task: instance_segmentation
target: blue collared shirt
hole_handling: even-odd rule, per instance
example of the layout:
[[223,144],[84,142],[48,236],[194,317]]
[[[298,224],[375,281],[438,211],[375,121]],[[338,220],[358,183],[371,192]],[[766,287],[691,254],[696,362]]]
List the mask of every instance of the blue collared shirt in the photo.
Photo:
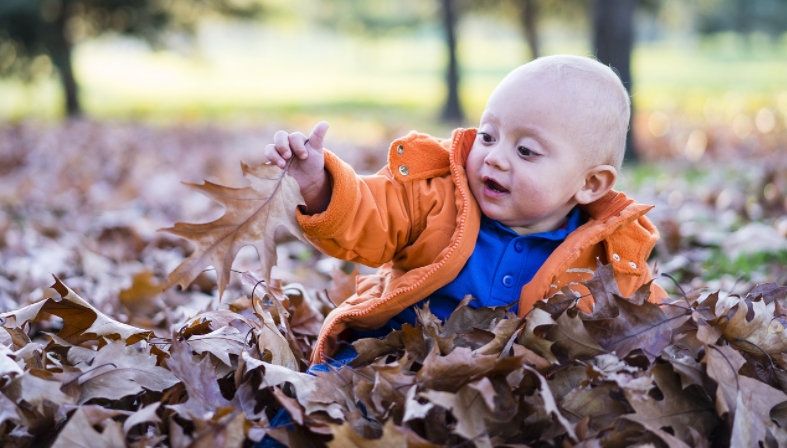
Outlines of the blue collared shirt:
[[[465,295],[469,294],[476,298],[469,306],[476,307],[504,306],[513,304],[512,311],[516,311],[522,287],[530,281],[549,256],[565,239],[567,235],[578,228],[582,223],[579,209],[575,207],[569,214],[566,224],[557,230],[520,236],[515,231],[483,215],[476,245],[468,261],[454,280],[414,306],[421,307],[428,300],[431,313],[445,321]],[[364,337],[384,336],[393,330],[399,330],[405,322],[415,326],[416,316],[414,309],[409,307],[393,318],[382,329],[366,332],[356,332],[357,336]]]

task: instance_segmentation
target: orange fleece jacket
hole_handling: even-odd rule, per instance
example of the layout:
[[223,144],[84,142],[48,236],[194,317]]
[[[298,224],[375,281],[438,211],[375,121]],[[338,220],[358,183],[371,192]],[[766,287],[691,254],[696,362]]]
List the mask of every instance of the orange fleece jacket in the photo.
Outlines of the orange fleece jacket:
[[[424,134],[412,133],[393,142],[389,150],[388,165],[375,175],[359,177],[352,168],[327,150],[325,160],[332,183],[332,196],[329,206],[323,213],[307,216],[299,213],[298,220],[306,236],[323,254],[379,268],[377,274],[359,277],[355,294],[337,307],[325,319],[312,358],[312,363],[322,362],[336,351],[337,337],[347,328],[366,330],[378,328],[404,309],[415,304],[455,279],[474,249],[480,225],[481,212],[467,184],[465,162],[476,136],[476,129],[457,129],[450,140],[439,140]],[[579,283],[591,279],[598,262],[611,263],[622,294],[626,297],[653,278],[646,261],[660,235],[644,214],[653,207],[639,204],[619,192],[611,191],[600,200],[582,207],[589,220],[570,234],[550,256],[531,281],[522,288],[518,310],[520,316],[527,314],[535,302],[548,298],[567,285],[583,297],[578,306],[589,313],[594,303],[588,289]],[[663,289],[651,283],[651,301],[666,297]]]

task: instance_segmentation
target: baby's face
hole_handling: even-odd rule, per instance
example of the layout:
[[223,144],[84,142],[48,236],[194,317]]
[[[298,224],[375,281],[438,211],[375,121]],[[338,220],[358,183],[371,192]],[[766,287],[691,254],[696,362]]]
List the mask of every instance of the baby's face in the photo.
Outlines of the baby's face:
[[585,174],[590,165],[583,156],[580,126],[582,105],[576,103],[568,89],[562,88],[544,75],[524,72],[511,74],[496,88],[489,100],[481,120],[476,139],[469,154],[466,166],[470,188],[485,215],[511,227],[524,227],[531,233],[553,230],[560,227],[569,211],[577,204],[575,196],[585,183]]

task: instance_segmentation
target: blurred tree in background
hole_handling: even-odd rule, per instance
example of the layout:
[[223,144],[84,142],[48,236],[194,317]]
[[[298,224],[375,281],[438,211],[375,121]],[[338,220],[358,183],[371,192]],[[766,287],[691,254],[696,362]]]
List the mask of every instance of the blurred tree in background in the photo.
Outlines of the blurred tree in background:
[[[594,0],[592,12],[593,32],[592,40],[595,55],[599,61],[611,67],[616,71],[627,90],[631,94],[632,81],[631,72],[631,57],[634,41],[634,16],[637,0]],[[625,159],[631,161],[637,160],[637,153],[634,147],[632,132],[633,126],[629,126],[626,141]]]
[[199,20],[207,15],[218,14],[239,17],[254,17],[261,14],[261,6],[253,1],[225,0],[3,0],[0,4],[0,75],[17,74],[27,78],[35,76],[36,68],[47,64],[47,59],[58,70],[65,97],[65,109],[68,116],[79,116],[82,112],[79,99],[79,91],[72,65],[72,51],[75,43],[81,39],[111,33],[138,36],[155,46],[160,45],[166,31],[193,32]]
[[415,29],[429,23],[440,23],[445,42],[446,56],[445,80],[446,97],[441,116],[443,120],[457,123],[463,121],[465,117],[459,96],[460,74],[457,52],[457,26],[463,14],[471,4],[461,0],[442,0],[431,2],[412,0],[393,1],[387,0],[336,0],[319,6],[318,19],[323,25],[335,30],[343,32],[358,33],[375,36]]

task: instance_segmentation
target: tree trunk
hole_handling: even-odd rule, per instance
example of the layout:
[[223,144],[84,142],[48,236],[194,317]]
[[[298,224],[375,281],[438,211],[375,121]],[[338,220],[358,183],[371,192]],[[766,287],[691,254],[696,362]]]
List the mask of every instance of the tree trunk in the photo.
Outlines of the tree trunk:
[[65,11],[61,11],[59,15],[49,28],[49,33],[48,40],[53,64],[57,67],[64,93],[65,101],[65,110],[67,117],[72,118],[78,117],[82,115],[82,111],[78,94],[79,88],[74,76],[72,64],[72,44],[66,36],[65,29],[67,15]]
[[[593,18],[594,32],[593,41],[596,56],[600,62],[610,66],[617,71],[624,85],[630,94],[632,86],[631,71],[631,56],[634,38],[633,21],[637,0],[593,0]],[[633,126],[630,125],[626,140],[626,149],[625,160],[634,161],[639,160],[635,149],[632,134]],[[632,125],[633,121],[633,105],[632,107]]]
[[454,0],[441,0],[443,16],[443,24],[445,31],[446,40],[448,55],[448,66],[446,72],[447,98],[442,114],[442,120],[450,122],[460,122],[464,120],[464,115],[459,98],[459,79],[457,55],[456,27],[457,21]]
[[540,57],[540,52],[537,26],[538,22],[538,14],[539,10],[537,0],[516,0],[515,2],[519,11],[520,24],[530,51],[531,60]]

